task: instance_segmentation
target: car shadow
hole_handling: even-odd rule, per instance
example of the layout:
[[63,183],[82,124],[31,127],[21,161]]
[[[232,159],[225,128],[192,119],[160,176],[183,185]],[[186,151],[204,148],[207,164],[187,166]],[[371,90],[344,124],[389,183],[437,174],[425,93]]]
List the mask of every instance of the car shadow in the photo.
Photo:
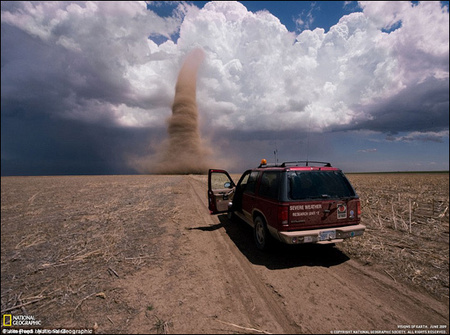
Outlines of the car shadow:
[[283,269],[296,267],[309,266],[332,267],[343,263],[349,260],[349,257],[335,246],[310,244],[298,245],[288,245],[276,241],[268,251],[262,251],[257,248],[253,239],[253,229],[243,221],[235,217],[231,220],[225,215],[219,215],[218,217],[220,224],[214,225],[215,229],[222,227],[241,252],[245,255],[252,264],[265,266],[269,269]]
[[223,223],[219,223],[211,226],[191,227],[186,228],[186,230],[193,230],[210,231],[214,231],[223,227]]

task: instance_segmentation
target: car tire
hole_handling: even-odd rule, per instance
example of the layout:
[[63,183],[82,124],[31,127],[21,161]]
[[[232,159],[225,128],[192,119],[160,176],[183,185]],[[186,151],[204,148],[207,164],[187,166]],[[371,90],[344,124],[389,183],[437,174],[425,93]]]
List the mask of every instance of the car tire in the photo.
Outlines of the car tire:
[[233,221],[235,217],[234,212],[232,211],[228,211],[227,214],[227,218],[231,221]]
[[270,247],[272,243],[272,237],[270,233],[267,228],[267,226],[265,222],[261,217],[262,216],[256,216],[254,220],[254,238],[257,248],[261,250],[268,250]]

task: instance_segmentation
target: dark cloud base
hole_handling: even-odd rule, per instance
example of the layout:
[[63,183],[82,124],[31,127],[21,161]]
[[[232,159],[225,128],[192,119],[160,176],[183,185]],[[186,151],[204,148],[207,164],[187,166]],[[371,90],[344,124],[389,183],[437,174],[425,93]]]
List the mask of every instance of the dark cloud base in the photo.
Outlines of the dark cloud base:
[[341,127],[335,127],[335,130],[355,130],[366,129],[388,134],[396,134],[400,132],[437,132],[449,129],[449,83],[448,79],[441,80],[439,79],[429,78],[428,80],[403,90],[402,92],[390,99],[383,100],[376,104],[372,105],[368,111],[364,110],[364,107],[355,107],[375,116],[372,120],[361,122],[355,125],[349,125]]
[[90,174],[94,175],[117,174],[135,174],[138,172],[128,164],[128,157],[139,156],[149,152],[149,136],[162,136],[163,129],[159,130],[144,128],[124,128],[86,124],[71,120],[52,119],[41,115],[39,119],[24,120],[20,118],[2,117],[1,124],[1,139],[2,147],[1,176],[52,175],[83,175]]

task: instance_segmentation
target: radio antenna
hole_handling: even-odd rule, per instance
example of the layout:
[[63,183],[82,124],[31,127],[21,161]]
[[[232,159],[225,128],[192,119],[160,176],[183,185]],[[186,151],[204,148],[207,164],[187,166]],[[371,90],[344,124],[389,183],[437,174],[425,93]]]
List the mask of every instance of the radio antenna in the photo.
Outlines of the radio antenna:
[[276,143],[275,144],[275,148],[274,152],[275,160],[275,164],[278,165],[278,151]]
[[310,110],[308,123],[307,138],[306,156],[306,166],[308,166],[309,156],[310,138],[311,119],[311,112]]

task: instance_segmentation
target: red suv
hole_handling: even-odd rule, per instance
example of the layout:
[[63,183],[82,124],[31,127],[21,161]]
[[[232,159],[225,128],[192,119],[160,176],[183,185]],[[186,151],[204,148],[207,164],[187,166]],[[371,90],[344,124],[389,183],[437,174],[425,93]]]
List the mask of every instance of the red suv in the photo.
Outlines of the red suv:
[[208,189],[209,209],[211,214],[226,213],[239,217],[253,227],[256,246],[263,250],[269,247],[273,239],[289,244],[313,243],[326,244],[341,242],[345,239],[363,235],[366,227],[360,223],[360,200],[353,187],[340,169],[332,167],[330,163],[305,161],[291,162],[286,162],[279,165],[269,165],[263,160],[258,168],[246,170],[236,185],[226,170],[210,169],[208,176]]

